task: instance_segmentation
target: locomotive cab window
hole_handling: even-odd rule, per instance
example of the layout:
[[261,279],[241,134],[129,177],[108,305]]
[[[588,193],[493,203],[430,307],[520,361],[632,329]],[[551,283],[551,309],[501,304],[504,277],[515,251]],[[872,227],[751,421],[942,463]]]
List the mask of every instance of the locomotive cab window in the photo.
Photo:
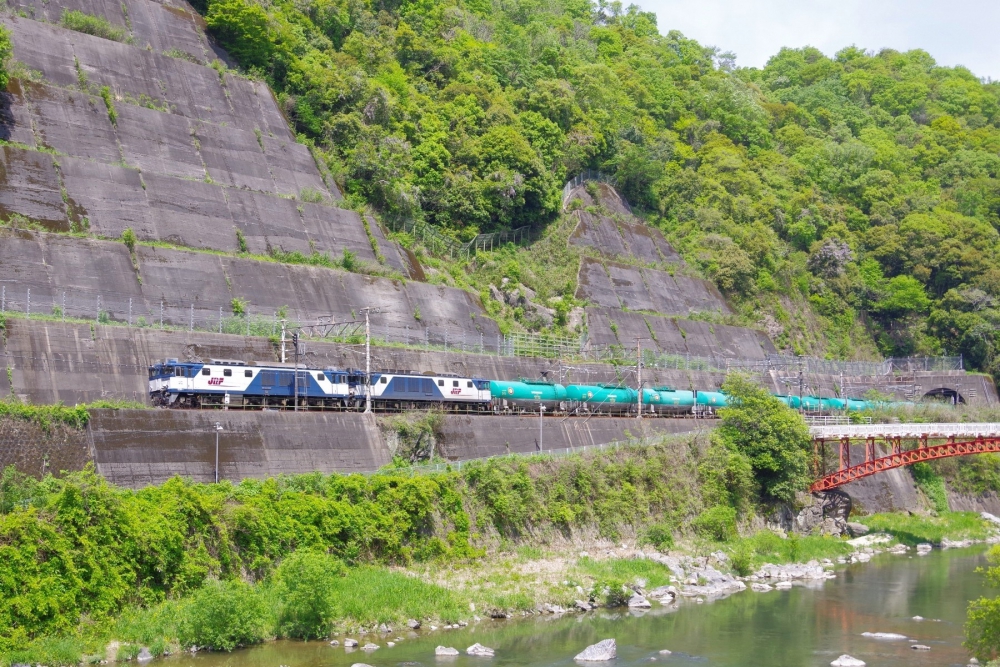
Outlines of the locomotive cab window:
[[323,373],[317,373],[316,375],[316,379],[319,381],[321,381],[325,380],[325,377]]
[[457,387],[459,386],[459,382],[456,380],[454,380],[453,383],[453,387]]
[[387,378],[383,376],[380,380],[381,385],[382,384],[386,384],[387,382]]
[[209,376],[211,374],[211,370],[208,368],[203,368],[201,372],[201,374],[205,376]]
[[176,377],[183,377],[184,375],[184,369],[181,367],[177,367],[174,369]]
[[223,374],[226,377],[231,377],[232,375],[232,369],[224,369]]
[[443,387],[444,385],[444,380],[438,380],[438,386]]
[[245,377],[249,378],[253,376],[253,374],[252,370],[247,369],[246,371],[245,369]]

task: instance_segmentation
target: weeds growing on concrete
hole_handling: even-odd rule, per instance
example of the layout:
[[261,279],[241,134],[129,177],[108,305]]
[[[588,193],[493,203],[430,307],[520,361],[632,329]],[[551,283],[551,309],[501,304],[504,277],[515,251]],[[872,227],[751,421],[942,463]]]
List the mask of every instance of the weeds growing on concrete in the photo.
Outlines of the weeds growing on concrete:
[[128,42],[128,34],[126,29],[112,24],[105,18],[84,13],[79,11],[64,9],[61,16],[60,25],[64,28],[118,42]]

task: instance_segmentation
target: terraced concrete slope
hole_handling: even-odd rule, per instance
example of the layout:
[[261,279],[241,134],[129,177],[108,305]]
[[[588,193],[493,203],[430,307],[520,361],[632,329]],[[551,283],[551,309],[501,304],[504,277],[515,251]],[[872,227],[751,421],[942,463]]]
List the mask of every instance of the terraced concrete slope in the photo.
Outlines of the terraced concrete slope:
[[592,255],[581,258],[576,297],[593,304],[586,309],[589,344],[599,347],[618,345],[633,347],[638,337],[662,353],[705,357],[761,359],[777,351],[764,332],[687,318],[701,314],[725,315],[732,312],[717,288],[709,281],[684,275],[685,263],[659,230],[647,226],[632,216],[627,204],[612,187],[599,182],[596,193],[601,207],[583,185],[573,189],[565,198],[577,223],[569,243],[590,249]]
[[[147,0],[105,2],[101,0],[44,0],[14,4],[19,14],[2,18],[13,34],[15,56],[32,75],[14,80],[0,101],[0,157],[0,219],[26,220],[49,231],[0,232],[0,276],[9,304],[32,299],[44,312],[67,296],[72,315],[83,316],[91,304],[119,320],[131,312],[178,324],[229,313],[234,297],[249,302],[248,312],[270,315],[282,308],[301,323],[329,315],[343,321],[365,305],[380,305],[393,315],[389,326],[419,336],[425,324],[467,335],[495,336],[497,329],[475,298],[462,291],[333,270],[255,260],[249,255],[324,254],[336,261],[348,250],[371,271],[408,277],[411,267],[374,221],[337,205],[342,198],[334,182],[324,177],[307,147],[296,142],[267,85],[204,64],[222,54],[206,38],[199,16],[185,4]],[[101,16],[122,29],[125,43],[71,31],[57,25],[65,9]],[[130,228],[141,243],[132,253],[116,238]],[[151,247],[142,241],[169,244],[173,247]]]

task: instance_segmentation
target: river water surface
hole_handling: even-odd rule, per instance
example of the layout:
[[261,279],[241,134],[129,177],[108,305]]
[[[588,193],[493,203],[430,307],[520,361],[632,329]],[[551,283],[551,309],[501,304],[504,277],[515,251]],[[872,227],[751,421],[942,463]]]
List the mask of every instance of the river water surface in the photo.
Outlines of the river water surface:
[[[842,567],[834,580],[767,593],[742,592],[723,600],[704,604],[684,603],[672,611],[657,606],[643,615],[602,611],[516,621],[484,621],[462,629],[395,633],[388,638],[404,638],[390,649],[382,636],[353,637],[381,645],[380,649],[371,653],[329,646],[324,642],[277,642],[228,654],[203,653],[171,657],[160,663],[170,667],[346,667],[359,662],[379,667],[497,667],[513,665],[529,667],[575,667],[573,656],[591,643],[613,637],[619,646],[614,667],[662,664],[666,667],[821,667],[845,652],[865,661],[869,667],[935,666],[966,665],[968,655],[961,645],[966,607],[969,599],[998,593],[985,587],[985,578],[973,570],[985,563],[985,549],[977,548],[916,555],[879,555],[869,563]],[[930,651],[914,651],[907,640],[886,641],[861,637],[862,632],[900,633],[931,647]],[[496,649],[496,658],[473,658],[463,653],[475,641]],[[454,658],[434,658],[434,648],[439,645],[455,647],[463,654]],[[672,655],[660,656],[660,649],[671,649]]]

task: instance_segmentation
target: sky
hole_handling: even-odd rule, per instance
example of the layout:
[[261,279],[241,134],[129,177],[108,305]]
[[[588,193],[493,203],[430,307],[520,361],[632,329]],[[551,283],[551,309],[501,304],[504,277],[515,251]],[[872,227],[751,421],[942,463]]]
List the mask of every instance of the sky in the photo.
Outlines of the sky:
[[941,66],[963,65],[980,77],[1000,78],[1000,0],[633,0],[639,7],[656,13],[660,32],[676,29],[701,43],[736,53],[736,65],[760,67],[783,46],[795,47],[814,46],[830,56],[843,47],[853,45],[869,50],[891,48],[902,51],[919,48],[929,52]]

